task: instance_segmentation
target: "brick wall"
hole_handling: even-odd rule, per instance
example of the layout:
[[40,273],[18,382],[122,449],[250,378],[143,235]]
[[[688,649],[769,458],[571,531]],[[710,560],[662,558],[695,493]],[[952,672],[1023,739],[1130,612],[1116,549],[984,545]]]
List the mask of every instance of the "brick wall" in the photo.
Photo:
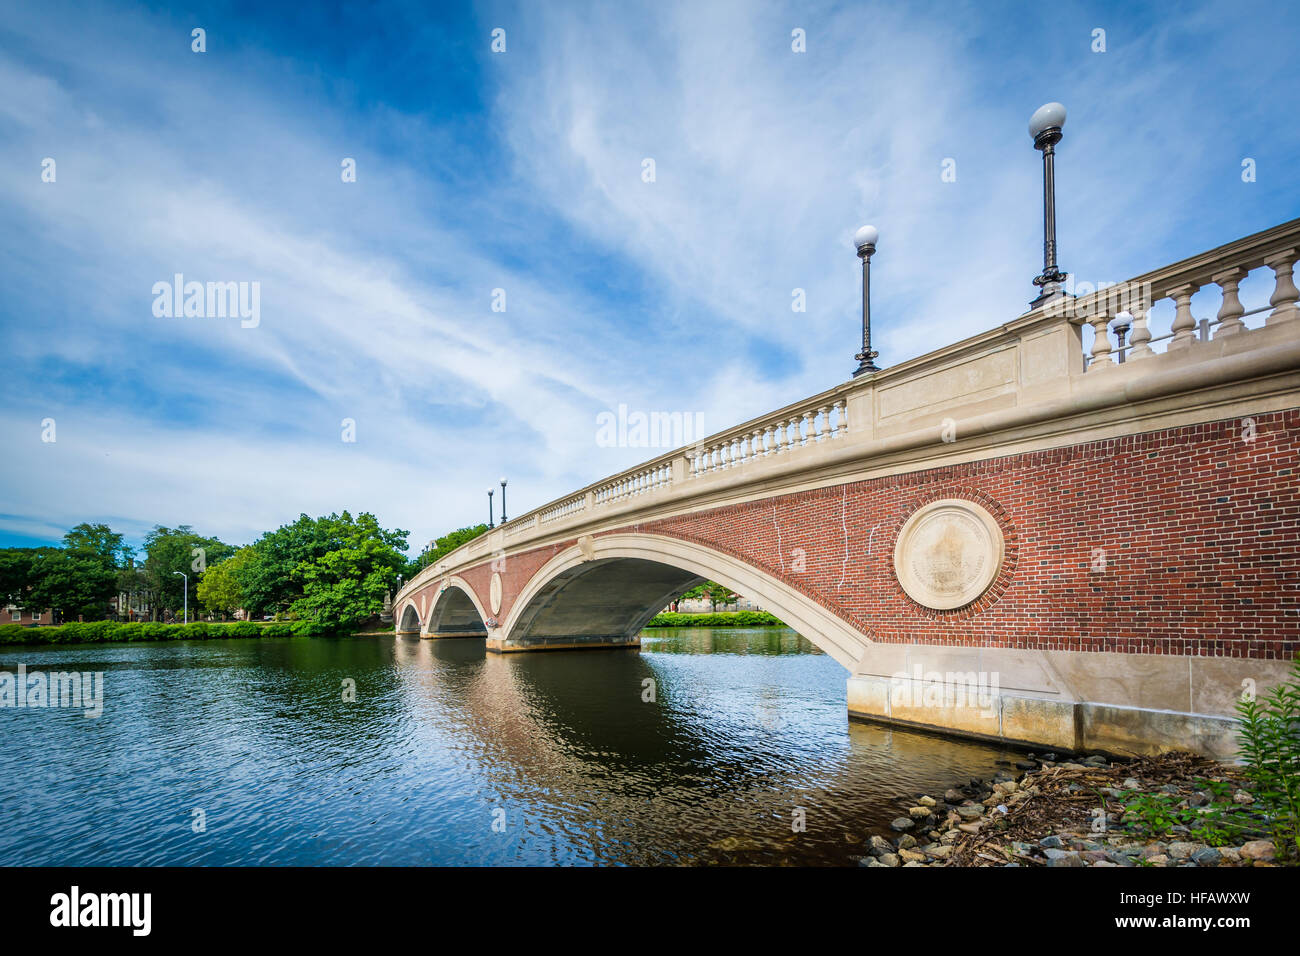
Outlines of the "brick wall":
[[[850,483],[636,525],[635,530],[687,539],[730,554],[788,583],[878,641],[1277,659],[1300,653],[1300,409],[1253,416],[1253,427],[1235,419]],[[949,497],[971,498],[989,510],[1002,526],[1007,547],[1003,570],[985,595],[967,608],[938,613],[918,606],[902,591],[893,574],[893,549],[898,532],[909,515],[926,502]],[[527,578],[571,541],[509,558],[501,620]],[[491,567],[485,563],[465,573],[486,608]]]

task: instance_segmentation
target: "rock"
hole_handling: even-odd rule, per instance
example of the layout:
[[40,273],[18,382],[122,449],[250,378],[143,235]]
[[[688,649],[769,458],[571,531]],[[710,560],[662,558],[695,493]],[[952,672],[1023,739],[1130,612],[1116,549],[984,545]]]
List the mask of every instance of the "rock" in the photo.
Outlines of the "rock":
[[1106,757],[1098,754],[1087,756],[1083,762],[1087,765],[1096,767],[1099,766],[1106,766],[1109,762]]
[[1119,865],[1109,860],[1096,860],[1090,864],[1093,867],[1106,867],[1113,868]]
[[1218,849],[1206,846],[1200,848],[1191,855],[1191,860],[1200,866],[1214,866],[1219,864],[1222,859],[1222,855]]
[[925,865],[923,863],[915,861],[910,861],[904,864],[903,863],[903,868],[912,867],[921,867]]
[[1267,840],[1255,840],[1246,843],[1238,849],[1240,857],[1247,860],[1268,862],[1273,860],[1276,852],[1273,843]]
[[1015,763],[1016,768],[1025,771],[1032,771],[1038,769],[1038,765],[1037,761],[1027,760],[1025,761],[1019,761]]
[[907,817],[900,817],[893,820],[890,825],[891,829],[898,831],[906,831],[911,829],[915,826],[915,822],[911,819]]
[[926,807],[931,808],[936,806],[936,801],[927,795],[923,795],[917,801],[919,805]]
[[1137,865],[1131,856],[1119,851],[1111,850],[1107,852],[1107,858],[1116,865],[1122,867],[1132,867]]
[[1198,807],[1203,806],[1210,802],[1204,793],[1197,792],[1189,796],[1186,802],[1189,807]]
[[919,806],[917,807],[913,807],[908,810],[909,816],[914,820],[921,820],[932,815],[931,811],[927,807]]
[[1122,786],[1124,790],[1128,790],[1132,791],[1141,789],[1141,785],[1137,778],[1129,777],[1123,781]]
[[884,867],[885,865],[875,858],[871,857],[866,857],[859,861],[859,866],[872,867]]
[[1240,863],[1241,857],[1239,849],[1230,847],[1218,848],[1222,861],[1233,864]]
[[1234,803],[1244,805],[1254,803],[1254,798],[1251,794],[1244,790],[1239,790],[1235,791],[1232,798]]
[[1169,844],[1168,849],[1168,857],[1179,861],[1190,858],[1202,846],[1194,843],[1180,841],[1176,841]]
[[897,846],[899,850],[910,849],[917,846],[917,840],[910,834],[904,834],[897,842]]
[[1062,846],[1062,842],[1059,837],[1053,835],[1040,839],[1040,846],[1051,849],[1060,849]]
[[897,867],[901,865],[901,858],[896,854],[891,852],[883,854],[878,858],[879,862],[884,866],[889,867]]
[[1146,857],[1146,861],[1153,866],[1164,866],[1170,862],[1168,856],[1162,853],[1161,853]]
[[1158,855],[1168,860],[1166,853],[1166,845],[1160,842],[1157,842],[1144,847],[1141,852],[1141,857],[1148,860]]
[[1116,864],[1109,861],[1109,856],[1105,851],[1101,850],[1092,849],[1080,852],[1080,857],[1087,862],[1094,864],[1103,861],[1112,866]]
[[966,833],[977,834],[983,826],[983,821],[973,821],[975,822],[961,823],[956,826],[958,830]]
[[917,851],[904,849],[899,851],[898,855],[905,863],[918,863],[923,862],[927,859],[925,854]]
[[1048,867],[1082,867],[1087,865],[1080,855],[1074,851],[1054,850],[1047,850],[1048,862]]
[[1002,783],[1016,779],[1010,774],[1003,772],[999,772],[994,775],[993,782],[995,784]]
[[949,804],[958,805],[968,798],[962,791],[956,789],[950,789],[944,792],[944,801]]
[[925,848],[925,854],[931,858],[940,859],[948,859],[951,855],[954,849],[949,845],[933,845]]
[[984,813],[984,807],[979,804],[970,803],[959,806],[956,811],[961,818],[965,821],[970,821],[978,819],[982,817]]
[[893,845],[887,840],[881,836],[875,835],[870,838],[868,842],[869,852],[874,856],[878,857],[886,853],[892,853],[894,849]]

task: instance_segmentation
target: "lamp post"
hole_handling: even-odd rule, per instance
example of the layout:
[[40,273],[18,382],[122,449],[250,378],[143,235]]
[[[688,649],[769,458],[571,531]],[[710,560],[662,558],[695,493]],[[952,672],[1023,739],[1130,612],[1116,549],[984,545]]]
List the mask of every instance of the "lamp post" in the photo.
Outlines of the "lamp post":
[[1117,362],[1121,364],[1125,362],[1125,338],[1132,325],[1132,316],[1128,313],[1122,313],[1110,321],[1110,328],[1116,335],[1118,343],[1117,352]]
[[506,492],[507,480],[504,476],[499,479],[502,492],[502,504],[501,522],[503,525],[507,523],[506,508]]
[[878,231],[874,226],[865,225],[855,233],[854,240],[858,255],[862,261],[862,350],[854,356],[860,362],[853,374],[853,378],[865,373],[880,371],[873,361],[879,354],[870,347],[870,315],[869,276],[870,260],[875,251],[878,238]]
[[1039,296],[1030,303],[1032,309],[1062,293],[1061,284],[1068,274],[1060,271],[1057,264],[1054,183],[1054,160],[1055,146],[1062,138],[1062,130],[1066,117],[1066,109],[1062,104],[1053,102],[1044,105],[1034,112],[1029,122],[1029,131],[1034,143],[1034,147],[1042,152],[1044,171],[1044,263],[1043,272],[1033,280],[1033,284],[1041,289]]
[[493,501],[494,489],[490,488],[486,491],[489,498],[489,527],[490,529],[495,527],[494,522]]
[[183,619],[184,623],[188,624],[188,577],[184,572],[174,571],[173,574],[182,576],[184,580],[183,611]]

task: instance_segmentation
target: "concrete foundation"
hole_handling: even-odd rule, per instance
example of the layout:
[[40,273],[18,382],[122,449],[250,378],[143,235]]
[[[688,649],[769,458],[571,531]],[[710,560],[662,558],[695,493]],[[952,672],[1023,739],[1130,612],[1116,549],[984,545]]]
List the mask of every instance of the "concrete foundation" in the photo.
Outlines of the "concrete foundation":
[[1036,748],[1096,752],[1127,756],[1186,748],[1218,759],[1232,759],[1237,751],[1235,705],[1244,693],[1265,694],[1289,675],[1290,662],[1158,655],[874,644],[863,656],[847,684],[848,711],[851,717]]

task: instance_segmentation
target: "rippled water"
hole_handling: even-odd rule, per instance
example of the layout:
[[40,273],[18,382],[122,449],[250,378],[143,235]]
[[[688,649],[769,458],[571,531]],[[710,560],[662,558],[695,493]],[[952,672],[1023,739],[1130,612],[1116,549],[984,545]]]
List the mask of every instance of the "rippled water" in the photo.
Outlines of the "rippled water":
[[[847,864],[861,855],[864,835],[898,815],[895,798],[991,774],[1006,754],[997,748],[847,721],[844,669],[791,631],[767,629],[648,630],[641,650],[487,655],[482,640],[284,639],[1,649],[0,670],[104,671],[106,711],[98,720],[67,709],[0,710],[0,865],[265,864]],[[791,832],[796,807],[806,814],[806,833]],[[346,679],[356,683],[356,702],[342,700]],[[195,810],[202,810],[207,830],[194,832]]]

